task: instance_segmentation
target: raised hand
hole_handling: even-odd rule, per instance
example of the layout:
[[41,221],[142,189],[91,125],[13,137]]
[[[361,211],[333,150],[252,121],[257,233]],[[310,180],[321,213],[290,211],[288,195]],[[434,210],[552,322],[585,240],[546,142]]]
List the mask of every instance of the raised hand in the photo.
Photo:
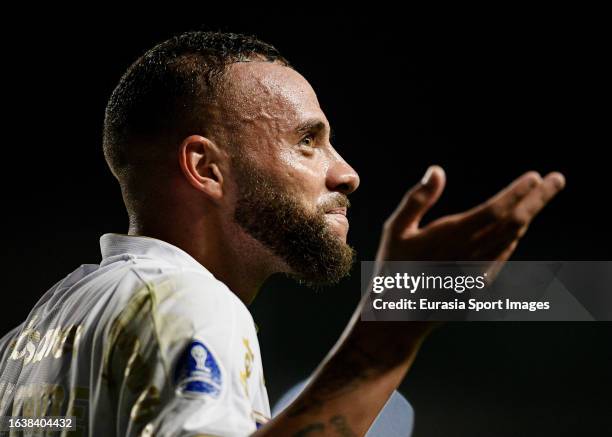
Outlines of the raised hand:
[[565,186],[565,178],[561,173],[551,172],[543,178],[535,171],[525,173],[496,195],[483,203],[467,211],[443,217],[423,227],[419,226],[421,219],[440,197],[445,185],[445,173],[441,167],[431,166],[420,182],[408,191],[396,210],[385,223],[380,245],[377,256],[377,261],[505,261],[510,257],[534,218]]

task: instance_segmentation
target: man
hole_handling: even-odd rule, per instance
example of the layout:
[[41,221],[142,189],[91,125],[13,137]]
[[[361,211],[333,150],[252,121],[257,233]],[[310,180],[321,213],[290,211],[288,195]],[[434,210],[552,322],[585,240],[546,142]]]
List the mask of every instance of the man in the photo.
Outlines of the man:
[[[409,368],[430,326],[425,323],[361,323],[359,307],[339,340],[296,401],[271,421],[255,327],[246,308],[270,274],[284,272],[307,284],[335,283],[348,273],[355,255],[346,242],[348,195],[358,188],[359,177],[330,144],[330,126],[309,83],[271,46],[246,35],[195,32],[177,36],[151,49],[129,68],[114,91],[107,106],[104,130],[104,152],[111,170],[119,182],[130,221],[128,235],[108,234],[101,237],[102,263],[82,266],[47,291],[23,324],[0,340],[1,416],[75,415],[79,435],[206,435],[229,436],[254,434],[258,436],[363,435]],[[433,165],[385,223],[377,259],[506,260],[534,217],[564,186],[563,176],[554,172],[543,178],[534,172],[526,173],[493,198],[470,211],[442,218],[420,229],[419,220],[440,196],[446,180],[442,169]]]

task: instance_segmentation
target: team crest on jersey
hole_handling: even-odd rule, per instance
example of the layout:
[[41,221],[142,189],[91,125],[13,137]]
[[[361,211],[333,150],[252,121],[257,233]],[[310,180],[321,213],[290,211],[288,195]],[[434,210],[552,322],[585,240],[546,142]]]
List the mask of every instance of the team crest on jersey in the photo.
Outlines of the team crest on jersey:
[[177,365],[175,374],[176,388],[177,394],[182,396],[195,398],[208,397],[218,398],[220,396],[222,387],[222,375],[220,367],[211,350],[200,341],[194,340],[187,347]]

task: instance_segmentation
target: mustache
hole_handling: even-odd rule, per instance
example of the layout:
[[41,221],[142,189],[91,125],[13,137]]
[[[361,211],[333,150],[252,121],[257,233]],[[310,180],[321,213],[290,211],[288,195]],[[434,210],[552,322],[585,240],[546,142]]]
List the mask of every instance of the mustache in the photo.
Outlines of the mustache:
[[339,208],[344,208],[349,209],[351,205],[349,200],[347,196],[343,194],[339,193],[334,193],[324,199],[317,207],[318,211],[323,213],[332,209]]

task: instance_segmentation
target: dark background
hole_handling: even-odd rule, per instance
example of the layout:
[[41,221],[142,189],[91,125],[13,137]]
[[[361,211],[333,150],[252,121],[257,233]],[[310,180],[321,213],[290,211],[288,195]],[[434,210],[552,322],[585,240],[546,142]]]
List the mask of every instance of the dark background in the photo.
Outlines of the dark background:
[[[550,260],[610,260],[609,177],[609,77],[607,35],[596,11],[508,15],[506,10],[468,21],[366,11],[360,17],[343,11],[321,11],[311,5],[287,15],[252,9],[202,13],[187,10],[171,19],[101,17],[91,10],[86,20],[19,17],[16,31],[3,30],[2,78],[4,227],[2,261],[5,300],[0,313],[2,334],[23,320],[40,294],[78,265],[100,261],[98,237],[105,232],[126,232],[127,222],[117,184],[106,167],[100,145],[104,105],[121,74],[145,49],[179,31],[198,29],[250,32],[275,45],[312,84],[335,131],[335,147],[360,174],[362,185],[352,197],[350,241],[362,260],[373,259],[382,223],[403,195],[433,162],[445,167],[448,177],[447,190],[428,218],[467,209],[492,195],[526,170],[561,171],[567,176],[567,188],[534,222],[513,259]],[[611,323],[460,323],[448,325],[431,336],[401,388],[416,410],[416,436],[602,435],[612,430]],[[252,308],[259,330],[269,395],[272,403],[288,388],[313,370],[336,340],[359,298],[359,276],[358,270],[338,287],[313,292],[282,278],[271,278]]]

